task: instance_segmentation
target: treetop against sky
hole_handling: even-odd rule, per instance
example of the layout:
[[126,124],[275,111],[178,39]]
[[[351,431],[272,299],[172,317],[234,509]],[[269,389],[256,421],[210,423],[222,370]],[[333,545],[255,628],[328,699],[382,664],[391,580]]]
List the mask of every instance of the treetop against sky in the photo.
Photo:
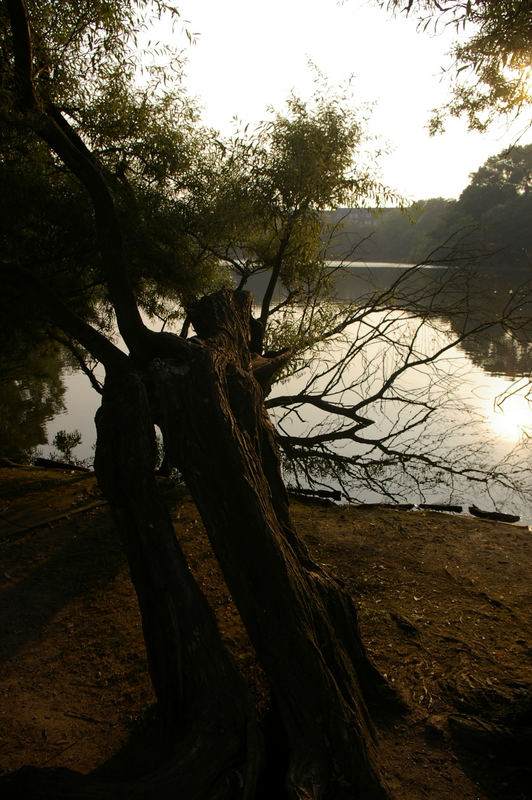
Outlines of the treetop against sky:
[[[387,150],[380,163],[385,183],[408,198],[457,197],[467,184],[469,175],[494,153],[513,143],[523,133],[522,126],[502,123],[485,133],[468,132],[466,120],[449,119],[444,134],[431,138],[427,126],[433,109],[445,103],[449,95],[449,75],[452,59],[448,54],[457,40],[457,31],[451,26],[430,27],[424,32],[419,29],[415,15],[393,14],[375,4],[332,0],[309,4],[303,0],[272,0],[267,5],[257,0],[230,0],[222,5],[214,0],[181,0],[179,7],[185,27],[195,36],[191,47],[181,30],[175,27],[172,38],[182,36],[186,61],[186,84],[202,105],[206,121],[226,133],[231,131],[234,116],[246,123],[262,119],[269,104],[279,108],[292,90],[305,97],[314,90],[315,71],[308,64],[313,63],[335,87],[354,75],[354,95],[357,102],[374,104],[371,127]],[[159,27],[156,35],[163,39],[169,36],[169,26]],[[458,41],[465,41],[464,34],[458,33]],[[526,134],[519,144],[527,143]]]

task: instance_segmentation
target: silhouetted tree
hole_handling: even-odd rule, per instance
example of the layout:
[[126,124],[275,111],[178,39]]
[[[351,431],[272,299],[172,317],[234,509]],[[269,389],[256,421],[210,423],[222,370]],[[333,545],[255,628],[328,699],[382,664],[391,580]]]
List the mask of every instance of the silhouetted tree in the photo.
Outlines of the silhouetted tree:
[[[168,734],[166,757],[153,773],[130,785],[115,787],[73,776],[58,789],[55,776],[23,774],[27,794],[114,797],[118,791],[134,796],[234,797],[234,767],[243,774],[243,797],[254,797],[263,753],[247,690],[218,633],[213,614],[189,572],[155,481],[155,422],[162,430],[166,458],[182,472],[201,514],[229,586],[271,685],[289,751],[286,784],[289,797],[389,796],[366,698],[379,690],[391,696],[367,658],[358,631],[354,606],[345,591],[314,563],[293,529],[279,467],[279,456],[263,400],[275,370],[284,365],[289,353],[266,354],[262,345],[271,292],[267,291],[259,318],[253,319],[251,295],[228,288],[197,301],[194,286],[219,259],[197,238],[188,239],[164,227],[183,208],[191,212],[204,184],[195,180],[195,163],[203,179],[220,148],[215,142],[200,158],[190,110],[181,106],[183,126],[167,124],[177,110],[180,98],[164,93],[150,102],[146,92],[130,88],[135,69],[129,62],[128,40],[138,28],[139,3],[27,3],[9,0],[2,4],[2,122],[5,128],[44,143],[53,155],[44,154],[46,169],[66,170],[88,205],[94,236],[86,268],[84,251],[78,270],[48,273],[15,252],[2,267],[12,291],[28,285],[40,301],[45,319],[104,365],[106,376],[97,424],[96,472],[121,532],[141,610],[151,677]],[[314,198],[296,200],[313,190],[319,208],[347,166],[332,145],[324,167],[292,185],[283,182],[283,134],[281,122],[279,175],[263,174],[266,192],[273,188],[270,228],[281,254],[312,223]],[[196,334],[193,338],[149,330],[143,322],[138,305],[172,292],[181,298]],[[119,349],[98,324],[98,305],[112,307],[126,350]],[[304,125],[304,112],[299,127],[305,141],[321,126]],[[287,211],[284,234],[276,225]],[[341,129],[341,114],[331,116]]]

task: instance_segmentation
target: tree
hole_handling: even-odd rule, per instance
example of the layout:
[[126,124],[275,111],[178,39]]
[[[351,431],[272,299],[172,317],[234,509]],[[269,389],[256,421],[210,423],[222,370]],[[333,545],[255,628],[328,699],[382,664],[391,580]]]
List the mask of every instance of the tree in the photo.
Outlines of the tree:
[[[469,441],[457,448],[442,430],[457,427],[456,415],[465,411],[458,401],[456,368],[445,357],[468,337],[489,330],[501,321],[509,329],[526,292],[516,292],[510,305],[478,314],[482,302],[469,296],[472,284],[471,270],[455,247],[439,254],[443,263],[454,263],[453,273],[426,273],[419,265],[405,271],[379,270],[379,285],[360,282],[342,263],[332,270],[328,260],[340,240],[345,255],[345,232],[352,238],[348,258],[359,251],[356,245],[380,237],[380,246],[412,248],[416,226],[399,209],[385,210],[366,236],[360,227],[375,216],[328,211],[326,207],[351,200],[357,206],[390,199],[385,190],[358,163],[354,173],[348,157],[353,144],[360,145],[362,131],[355,117],[321,100],[314,111],[293,97],[287,114],[260,128],[258,138],[242,135],[219,160],[216,168],[208,174],[207,213],[190,222],[197,238],[207,242],[212,219],[222,226],[215,230],[224,243],[209,246],[235,270],[241,288],[250,285],[260,309],[255,326],[256,345],[272,353],[291,347],[292,356],[275,381],[293,376],[299,387],[277,391],[265,400],[277,424],[284,465],[300,488],[323,490],[332,479],[347,499],[360,498],[361,488],[390,497],[423,500],[435,487],[435,476],[452,486],[461,480],[500,483],[527,494],[526,479],[518,469],[513,480],[504,469],[493,471],[488,442]],[[448,204],[435,199],[408,211],[420,217],[419,234],[427,233]],[[435,437],[426,431],[427,423],[440,419],[440,428]],[[429,327],[439,345],[426,350]],[[424,381],[413,388],[412,377],[424,370]],[[375,361],[387,364],[380,370],[368,361],[370,351]],[[450,320],[449,338],[441,318]],[[397,231],[409,233],[398,241]]]
[[71,432],[61,429],[54,435],[53,444],[57,449],[62,459],[67,462],[75,463],[75,458],[72,451],[81,443],[82,438],[81,434],[77,429]]
[[[374,178],[372,168],[363,162],[362,149],[365,133],[359,110],[349,106],[345,98],[322,90],[308,104],[294,96],[288,100],[286,112],[263,124],[250,136],[246,130],[217,154],[216,164],[207,173],[198,213],[191,219],[189,203],[189,226],[198,240],[206,245],[236,273],[240,290],[250,285],[261,298],[261,309],[258,318],[264,336],[268,323],[280,309],[310,297],[330,297],[331,287],[325,263],[338,223],[324,224],[327,210],[345,202],[355,205],[399,199]],[[272,302],[275,292],[281,290],[286,294],[280,306]]]
[[[286,362],[288,353],[264,354],[262,344],[269,300],[255,321],[249,294],[228,289],[197,299],[192,278],[205,284],[218,255],[180,226],[168,230],[165,224],[183,209],[194,209],[193,196],[203,188],[194,168],[198,156],[188,107],[181,106],[180,126],[166,124],[180,105],[177,95],[163,92],[150,103],[147,92],[131,89],[134,72],[127,45],[140,24],[137,3],[30,3],[8,0],[2,5],[2,122],[5,130],[34,141],[47,174],[66,174],[65,183],[83,198],[89,213],[82,230],[93,231],[89,251],[68,251],[69,272],[54,268],[48,275],[23,251],[2,264],[7,286],[20,293],[26,288],[39,302],[51,331],[61,331],[106,367],[102,405],[97,417],[98,437],[95,468],[122,535],[142,615],[150,672],[167,733],[168,749],[153,775],[119,789],[131,796],[232,797],[235,767],[244,775],[243,797],[254,797],[263,754],[247,690],[220,639],[212,613],[188,570],[154,479],[155,423],[161,428],[167,460],[181,470],[197,504],[232,593],[269,679],[290,753],[285,785],[290,797],[388,797],[366,698],[394,697],[367,658],[359,636],[354,606],[347,593],[313,562],[292,527],[274,436],[262,402],[274,372]],[[275,253],[296,241],[298,254],[304,245],[305,225],[312,223],[310,187],[320,208],[333,188],[314,179],[283,187],[283,169],[270,184],[280,187],[270,201],[286,216],[284,233],[274,212],[270,229],[279,234]],[[197,335],[191,338],[147,329],[138,308],[170,290],[181,299]],[[59,791],[64,796],[116,796],[118,788],[72,775]],[[103,331],[97,309],[111,305],[127,351],[118,348]],[[58,795],[55,776],[22,775],[28,794]],[[214,142],[199,170],[205,176],[217,146]]]
[[473,2],[458,2],[454,0],[381,0],[381,4],[406,13],[418,12],[420,26],[424,31],[432,25],[454,26],[459,35],[463,29],[473,33],[463,42],[459,36],[450,53],[454,60],[452,73],[453,77],[452,96],[446,106],[436,112],[431,126],[434,132],[443,127],[443,120],[446,114],[457,116],[465,115],[471,129],[484,130],[498,115],[512,116],[528,112],[532,99],[532,6],[529,0],[477,0]]
[[510,273],[522,270],[524,275],[529,268],[532,245],[529,221],[532,210],[531,174],[532,145],[518,146],[490,157],[471,177],[470,183],[462,192],[458,200],[450,202],[435,224],[432,230],[428,231],[424,246],[427,251],[445,241],[456,242],[456,232],[468,233],[463,242],[471,254],[476,251],[478,263],[486,262],[484,268],[495,268],[499,274]]
[[[481,441],[473,440],[471,418],[459,436],[457,418],[467,412],[458,399],[463,376],[458,376],[456,362],[448,360],[452,352],[500,325],[515,338],[530,307],[524,277],[513,283],[509,303],[486,301],[485,281],[476,280],[479,253],[487,249],[447,228],[447,214],[457,205],[443,200],[426,201],[409,210],[411,220],[398,209],[387,209],[379,215],[323,210],[316,204],[304,208],[292,193],[289,203],[273,205],[278,189],[271,179],[276,170],[263,168],[263,149],[241,140],[238,145],[246,154],[242,160],[229,155],[233,187],[250,186],[240,210],[237,200],[217,202],[221,208],[231,207],[235,234],[218,254],[230,263],[240,278],[240,286],[251,285],[260,304],[265,350],[274,352],[289,344],[293,355],[276,380],[276,390],[265,401],[277,425],[284,466],[299,488],[327,489],[331,479],[346,499],[364,499],[365,494],[424,501],[444,484],[466,491],[467,480],[487,486],[499,483],[528,496],[525,472],[507,466],[495,469],[485,431]],[[424,246],[417,238],[419,264],[403,271],[389,269],[369,270],[365,280],[361,270],[350,271],[349,261],[364,245],[388,246],[384,253],[392,258],[396,248],[413,248],[414,236],[425,237]],[[315,161],[312,156],[315,137],[303,147],[301,120],[291,125],[283,118],[282,129],[297,141],[297,153],[305,153],[307,175]],[[260,205],[255,181],[247,181],[250,172],[268,182],[267,202]],[[363,192],[354,195],[354,202],[371,201],[380,187],[365,179]],[[250,215],[250,209],[274,207],[276,227],[265,217]],[[357,189],[336,176],[336,202],[345,201],[341,191]],[[453,266],[449,271],[424,271],[429,252],[433,263]],[[331,268],[328,257],[345,257],[347,262]],[[469,216],[459,220],[457,228],[475,224]],[[270,163],[278,151],[274,147],[266,149]],[[521,174],[516,153],[515,179]],[[271,290],[274,285],[278,295],[273,305]],[[517,265],[514,252],[504,256]],[[311,235],[321,224],[322,236]],[[292,227],[286,239],[287,219]],[[432,229],[439,224],[437,239]],[[448,433],[457,430],[456,440]],[[260,219],[258,232],[253,222]],[[418,226],[411,224],[417,214]]]
[[[53,337],[58,335],[105,365],[106,378],[97,423],[96,472],[121,532],[141,610],[150,672],[167,734],[168,749],[146,779],[119,787],[72,775],[58,792],[56,776],[27,773],[24,777],[40,796],[113,797],[119,792],[132,796],[233,798],[235,775],[243,775],[243,797],[253,798],[259,790],[264,751],[246,687],[220,639],[211,610],[190,575],[155,480],[155,424],[161,429],[167,463],[180,470],[197,504],[231,592],[269,680],[287,750],[286,789],[289,797],[387,797],[390,793],[378,749],[371,710],[382,702],[391,712],[397,699],[368,659],[359,635],[354,605],[344,590],[313,562],[292,526],[276,441],[264,402],[274,377],[292,361],[297,369],[320,340],[341,336],[354,323],[373,325],[372,314],[385,312],[381,327],[384,337],[399,308],[397,297],[404,278],[367,300],[363,313],[354,304],[342,310],[328,301],[331,278],[320,236],[322,211],[336,203],[383,194],[368,172],[350,167],[361,134],[352,117],[332,102],[309,108],[297,100],[252,142],[222,143],[199,126],[193,107],[174,89],[139,88],[127,44],[139,26],[139,3],[27,3],[5,0],[2,19],[3,88],[1,114],[6,155],[1,156],[14,186],[19,170],[39,191],[18,205],[17,232],[26,230],[22,249],[11,248],[2,266],[10,297],[30,296],[32,313],[40,313]],[[178,301],[185,317],[181,335],[148,329],[139,311],[164,316]],[[407,369],[420,367],[415,330],[404,363],[367,402],[382,400]],[[57,216],[59,246],[39,255],[40,236],[46,241],[46,198],[66,211]],[[258,313],[244,286],[263,274],[267,277]],[[221,256],[236,270],[241,288],[208,291],[227,276]],[[356,433],[369,422],[352,403],[342,412]],[[417,306],[436,316],[440,307],[420,282]],[[115,345],[106,325],[110,311],[115,315],[124,346]],[[28,159],[19,164],[14,131],[27,143]],[[75,245],[77,228],[82,232],[80,254]],[[416,397],[409,407],[428,411]],[[406,433],[420,424],[406,422]]]

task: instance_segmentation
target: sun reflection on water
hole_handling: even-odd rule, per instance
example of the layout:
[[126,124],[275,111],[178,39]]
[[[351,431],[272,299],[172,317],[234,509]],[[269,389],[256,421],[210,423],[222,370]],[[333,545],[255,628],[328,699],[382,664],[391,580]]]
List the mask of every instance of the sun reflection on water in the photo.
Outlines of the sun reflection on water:
[[499,437],[508,442],[517,443],[523,439],[532,437],[532,404],[529,399],[521,394],[512,394],[499,403],[495,401],[491,410],[488,415],[488,422],[494,433]]

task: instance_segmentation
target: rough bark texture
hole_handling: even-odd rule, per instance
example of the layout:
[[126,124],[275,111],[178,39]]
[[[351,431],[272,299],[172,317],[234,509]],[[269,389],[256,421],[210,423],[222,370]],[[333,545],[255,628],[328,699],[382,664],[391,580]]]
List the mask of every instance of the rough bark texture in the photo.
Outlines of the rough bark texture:
[[[383,800],[390,797],[373,725],[364,700],[379,681],[360,640],[355,609],[347,593],[313,562],[291,524],[287,494],[281,476],[274,432],[263,404],[263,385],[268,386],[272,373],[264,359],[250,352],[251,296],[226,290],[201,301],[193,318],[198,337],[186,340],[163,335],[149,364],[108,371],[103,404],[98,414],[97,474],[121,531],[141,609],[151,677],[167,727],[170,746],[157,768],[143,779],[119,786],[80,776],[27,771],[12,786],[25,786],[25,796],[39,798],[181,797],[194,800],[255,796],[261,755],[260,739],[250,713],[247,691],[220,640],[213,615],[188,570],[154,479],[154,420],[162,428],[167,458],[180,469],[196,502],[229,587],[271,685],[290,752],[285,782],[290,799]],[[235,770],[246,777],[243,794],[235,788]]]
[[254,798],[263,749],[247,688],[221,640],[214,615],[191,574],[175,536],[169,515],[158,491],[154,476],[155,444],[153,421],[141,377],[136,372],[119,372],[107,377],[103,404],[97,415],[98,442],[95,463],[98,480],[109,501],[123,541],[140,607],[150,671],[160,714],[164,718],[166,746],[152,772],[134,781],[103,781],[97,774],[87,777],[64,770],[36,770],[28,767],[3,783],[4,796],[49,799],[143,798],[147,800],[182,797],[187,800],[229,800],[237,796],[236,787],[243,783],[243,790],[238,790],[238,797]]
[[358,676],[370,678],[371,670],[360,642],[355,611],[349,597],[311,559],[292,527],[272,428],[264,409],[262,390],[252,373],[253,358],[249,350],[251,298],[243,293],[222,292],[201,301],[192,320],[199,337],[191,342],[188,360],[153,362],[149,376],[154,408],[163,433],[167,456],[182,472],[196,502],[228,584],[272,687],[291,749],[287,786],[291,798],[384,798],[389,796],[380,764],[374,729],[365,704]]
[[[95,463],[98,480],[109,500],[123,540],[141,611],[151,677],[171,741],[177,742],[177,750],[163,771],[174,792],[186,789],[186,797],[212,796],[215,784],[225,772],[248,763],[247,787],[253,797],[260,749],[247,688],[220,638],[214,615],[192,576],[176,539],[168,512],[159,494],[154,478],[155,450],[154,427],[144,385],[137,373],[115,375],[107,379],[103,405],[97,415],[98,442]],[[154,788],[150,779],[147,786],[152,793]],[[160,771],[156,781],[161,782],[163,776]]]

